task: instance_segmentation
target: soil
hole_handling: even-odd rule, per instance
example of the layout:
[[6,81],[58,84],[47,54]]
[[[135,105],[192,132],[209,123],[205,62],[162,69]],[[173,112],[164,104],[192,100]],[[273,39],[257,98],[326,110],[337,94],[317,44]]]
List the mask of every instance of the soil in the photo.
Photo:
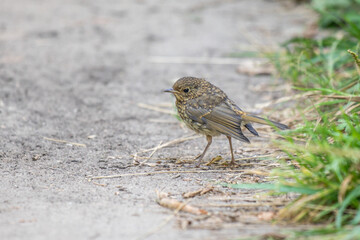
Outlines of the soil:
[[[277,232],[283,227],[259,220],[258,213],[275,211],[270,205],[251,207],[221,206],[227,204],[255,203],[269,197],[259,190],[230,189],[217,184],[224,182],[266,182],[265,176],[239,173],[234,170],[254,170],[269,171],[276,164],[265,157],[257,157],[263,154],[274,153],[265,136],[261,138],[248,137],[255,143],[249,146],[234,140],[235,155],[241,165],[234,169],[219,164],[215,164],[196,169],[190,160],[202,151],[206,143],[204,137],[186,141],[153,151],[157,145],[193,134],[171,115],[145,106],[151,105],[172,112],[174,99],[161,90],[171,87],[175,80],[183,76],[204,77],[221,88],[243,109],[267,115],[254,106],[258,103],[267,102],[279,96],[282,92],[256,91],[257,87],[275,82],[270,75],[250,76],[236,73],[237,64],[169,63],[175,59],[182,61],[181,57],[208,59],[229,57],[235,54],[245,55],[262,49],[273,49],[277,44],[302,33],[311,19],[311,12],[304,7],[277,1],[262,0],[224,1],[165,1],[125,0],[121,1],[71,0],[51,1],[1,0],[0,7],[0,214],[0,239],[229,239]],[[157,204],[155,190],[170,193],[172,198],[183,201],[182,193],[204,188],[209,185],[215,186],[214,191],[196,197],[188,203],[210,212],[205,216],[198,216],[187,213],[177,213]],[[204,163],[221,154],[224,162],[231,160],[226,138],[215,138]],[[169,173],[146,175],[129,175],[117,178],[95,179],[90,177],[149,172],[173,171]],[[162,62],[154,62],[154,56],[166,57]],[[275,111],[271,113],[273,119],[280,120]],[[211,172],[211,170],[226,170],[222,172]],[[187,170],[194,173],[178,173]]]

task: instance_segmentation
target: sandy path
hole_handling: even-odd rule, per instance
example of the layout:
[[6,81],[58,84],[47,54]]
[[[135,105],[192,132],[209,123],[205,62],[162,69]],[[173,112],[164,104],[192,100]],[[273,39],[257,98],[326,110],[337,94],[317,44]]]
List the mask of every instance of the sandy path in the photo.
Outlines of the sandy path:
[[[205,77],[220,87],[244,109],[254,110],[255,103],[269,101],[273,96],[266,92],[255,92],[248,90],[271,80],[269,76],[251,77],[235,73],[236,65],[151,63],[152,56],[179,57],[226,57],[232,54],[256,51],[259,44],[269,47],[303,31],[309,15],[304,8],[288,8],[276,1],[212,1],[208,4],[204,1],[115,1],[75,0],[55,1],[1,0],[0,11],[0,239],[136,239],[155,229],[170,215],[170,211],[157,205],[155,201],[155,188],[171,193],[181,201],[181,193],[197,189],[222,179],[236,179],[237,173],[162,174],[150,176],[133,176],[113,179],[88,181],[89,176],[107,175],[164,170],[193,170],[192,164],[176,164],[174,159],[186,159],[199,153],[205,145],[205,139],[193,140],[157,151],[147,165],[135,166],[132,154],[190,134],[172,116],[139,107],[139,102],[154,105],[172,103],[174,99],[160,90],[170,87],[175,79],[188,75]],[[221,239],[276,231],[277,227],[267,224],[250,225],[242,220],[242,209],[209,209],[217,216],[204,220],[185,215],[177,216],[148,239]],[[215,139],[206,160],[219,154],[229,160],[227,139]],[[207,198],[243,194],[238,190],[222,189],[223,193],[212,193],[194,200],[194,205],[212,202]],[[242,143],[234,142],[236,157],[251,156],[257,153],[242,151]],[[85,144],[85,147],[60,143],[44,139],[44,137]],[[178,226],[189,218],[191,223],[184,231]],[[149,152],[140,156],[148,156]]]

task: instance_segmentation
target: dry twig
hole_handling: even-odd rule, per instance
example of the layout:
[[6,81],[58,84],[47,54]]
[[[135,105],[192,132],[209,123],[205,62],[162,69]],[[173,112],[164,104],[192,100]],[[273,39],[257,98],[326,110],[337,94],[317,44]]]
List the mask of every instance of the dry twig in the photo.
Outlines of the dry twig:
[[[138,238],[136,239],[139,240],[146,239],[148,237],[159,231],[171,221],[178,213],[184,206],[190,202],[190,199],[185,202],[177,207],[173,213],[174,214],[170,216],[158,226],[153,230]],[[165,196],[164,193],[159,193],[157,190],[156,192],[159,199],[159,195],[161,195]]]
[[182,196],[185,198],[192,198],[196,196],[197,195],[202,195],[206,194],[206,193],[214,190],[214,186],[207,186],[207,187],[200,189],[196,191],[184,193]]
[[205,215],[209,213],[206,210],[195,207],[187,204],[189,201],[185,202],[181,202],[175,199],[169,198],[168,194],[161,192],[156,191],[157,195],[157,200],[156,200],[159,205],[167,208],[185,212],[197,215]]

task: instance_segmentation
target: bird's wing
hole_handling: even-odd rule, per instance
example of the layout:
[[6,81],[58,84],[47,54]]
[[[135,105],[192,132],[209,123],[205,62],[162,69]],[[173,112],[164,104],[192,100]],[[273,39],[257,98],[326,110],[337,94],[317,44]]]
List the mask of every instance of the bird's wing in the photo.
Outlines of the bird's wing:
[[240,115],[235,112],[226,102],[223,102],[218,105],[214,107],[209,110],[201,106],[194,106],[190,104],[187,109],[188,113],[192,120],[205,124],[207,128],[217,131],[225,135],[230,136],[239,140],[246,142],[251,142],[243,134],[241,130],[241,123],[242,119]]

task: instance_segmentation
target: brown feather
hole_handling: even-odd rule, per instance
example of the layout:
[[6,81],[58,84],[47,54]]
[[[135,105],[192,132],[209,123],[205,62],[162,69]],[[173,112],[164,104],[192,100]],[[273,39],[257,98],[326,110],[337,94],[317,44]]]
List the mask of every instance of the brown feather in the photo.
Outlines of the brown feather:
[[254,122],[258,123],[272,126],[273,125],[280,129],[284,130],[285,129],[289,129],[289,127],[283,124],[273,121],[256,116],[252,115],[244,114],[242,117],[245,121],[250,122]]

